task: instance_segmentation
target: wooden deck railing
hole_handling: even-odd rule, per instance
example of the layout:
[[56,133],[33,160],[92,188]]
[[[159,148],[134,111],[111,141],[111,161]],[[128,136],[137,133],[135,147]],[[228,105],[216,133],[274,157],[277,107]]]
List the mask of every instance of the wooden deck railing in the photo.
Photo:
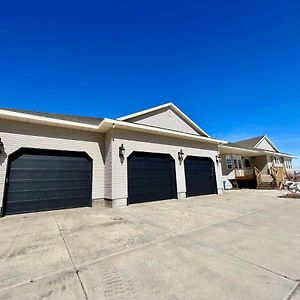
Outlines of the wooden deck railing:
[[258,168],[254,167],[253,170],[254,168],[254,174],[257,182],[257,186],[259,186],[262,182],[261,172]]
[[277,187],[280,189],[282,189],[284,187],[286,175],[285,171],[283,167],[277,167],[271,166],[270,171],[271,175],[275,178]]

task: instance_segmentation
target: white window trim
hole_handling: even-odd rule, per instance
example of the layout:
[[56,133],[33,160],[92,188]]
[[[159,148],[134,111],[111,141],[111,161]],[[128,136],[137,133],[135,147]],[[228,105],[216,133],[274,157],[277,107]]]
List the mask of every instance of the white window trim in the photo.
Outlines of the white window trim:
[[[234,166],[233,163],[233,159],[231,154],[226,154],[228,155],[225,155],[226,166],[228,170],[232,170]],[[231,164],[230,163],[231,167],[232,168],[229,168],[228,160],[230,160]]]
[[243,164],[241,155],[238,155],[237,159],[238,167],[239,170],[243,169]]
[[233,159],[233,163],[234,169],[241,170],[243,170],[243,165],[242,156],[240,155],[232,155]]
[[290,159],[285,159],[284,162],[286,168],[289,169],[293,169],[292,162],[292,160]]
[[274,166],[280,166],[281,165],[280,158],[280,157],[275,155],[273,158],[273,162]]

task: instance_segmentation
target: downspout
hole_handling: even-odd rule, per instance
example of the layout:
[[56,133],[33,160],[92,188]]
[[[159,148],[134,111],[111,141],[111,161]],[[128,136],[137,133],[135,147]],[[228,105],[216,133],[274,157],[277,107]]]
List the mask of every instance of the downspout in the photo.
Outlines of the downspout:
[[113,134],[115,126],[115,123],[113,123],[112,130],[112,141],[114,141],[114,134]]

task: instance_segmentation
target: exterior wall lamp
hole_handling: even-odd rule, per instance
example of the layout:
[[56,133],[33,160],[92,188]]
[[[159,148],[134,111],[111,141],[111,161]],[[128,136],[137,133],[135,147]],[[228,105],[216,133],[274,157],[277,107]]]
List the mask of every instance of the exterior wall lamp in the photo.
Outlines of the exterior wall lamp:
[[1,155],[4,151],[4,145],[2,141],[1,142],[1,137],[0,139],[0,153]]
[[125,149],[123,144],[121,144],[121,146],[119,148],[119,157],[122,159],[124,159],[125,155]]
[[181,163],[184,157],[184,153],[182,149],[178,152],[178,158]]
[[219,153],[217,156],[216,154],[216,161],[217,165],[220,163],[221,159],[221,157]]

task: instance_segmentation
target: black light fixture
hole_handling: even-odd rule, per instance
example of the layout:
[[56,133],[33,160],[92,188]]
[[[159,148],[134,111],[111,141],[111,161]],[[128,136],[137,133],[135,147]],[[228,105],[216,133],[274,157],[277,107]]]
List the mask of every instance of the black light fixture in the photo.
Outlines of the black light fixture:
[[182,161],[184,157],[184,153],[182,149],[178,152],[178,158],[180,162]]
[[216,154],[216,162],[218,165],[221,160],[221,157],[219,153],[217,156]]
[[123,144],[121,144],[121,146],[119,148],[119,156],[120,158],[124,158],[125,154],[125,149]]
[[1,137],[0,139],[0,153],[1,155],[4,151],[4,145],[2,141],[1,142]]

